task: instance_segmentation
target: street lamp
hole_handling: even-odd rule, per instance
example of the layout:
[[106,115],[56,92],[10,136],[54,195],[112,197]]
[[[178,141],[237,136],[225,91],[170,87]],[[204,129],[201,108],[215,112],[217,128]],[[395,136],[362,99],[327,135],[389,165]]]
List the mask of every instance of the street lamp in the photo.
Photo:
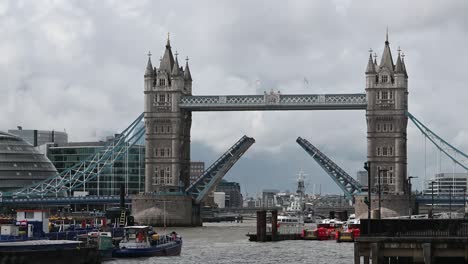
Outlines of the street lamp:
[[381,217],[381,172],[388,172],[388,169],[381,169],[379,166],[378,171],[378,206],[379,212],[378,211],[379,218],[378,218],[380,221]]
[[411,199],[411,179],[415,178],[419,178],[416,176],[409,176],[408,179],[408,196],[409,201],[408,205],[409,207],[408,209],[409,215],[410,220],[412,215],[412,211],[411,204],[412,206]]
[[[371,231],[371,163],[372,162],[368,161],[364,163],[364,168],[367,172],[368,180],[368,196],[364,198],[366,199],[367,198],[368,213],[367,228],[368,235],[370,235]],[[367,201],[363,201],[365,202]]]

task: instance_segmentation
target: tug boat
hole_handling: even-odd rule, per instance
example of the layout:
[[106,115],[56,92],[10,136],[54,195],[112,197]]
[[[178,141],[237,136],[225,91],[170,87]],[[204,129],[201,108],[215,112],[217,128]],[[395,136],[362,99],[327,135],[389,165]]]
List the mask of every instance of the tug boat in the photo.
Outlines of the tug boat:
[[169,235],[165,235],[161,236],[153,231],[151,226],[128,226],[124,228],[124,236],[122,240],[119,244],[119,247],[112,252],[112,257],[117,258],[130,258],[141,257],[164,256],[177,256],[181,254],[182,238],[174,232]]
[[335,239],[336,233],[338,231],[342,229],[343,227],[343,222],[339,221],[335,219],[324,219],[321,223],[317,224],[317,228],[313,230],[308,229],[304,229],[302,233],[302,236],[304,240],[331,240]]
[[357,237],[359,237],[360,233],[360,220],[355,218],[355,214],[351,214],[349,218],[345,224],[343,230],[338,230],[337,229],[335,238],[337,242],[354,242]]

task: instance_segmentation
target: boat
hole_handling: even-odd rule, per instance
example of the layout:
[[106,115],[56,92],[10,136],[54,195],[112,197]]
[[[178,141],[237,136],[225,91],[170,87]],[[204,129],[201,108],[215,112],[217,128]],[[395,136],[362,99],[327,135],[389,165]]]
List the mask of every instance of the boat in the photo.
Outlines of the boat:
[[119,247],[112,252],[112,257],[117,258],[130,258],[141,257],[164,256],[176,256],[180,255],[182,246],[182,238],[174,232],[169,235],[160,235],[154,232],[151,226],[128,226],[124,228],[124,235],[122,240],[119,244]]
[[343,230],[337,230],[336,233],[336,237],[335,237],[337,242],[354,242],[357,237],[359,237],[360,233],[360,220],[355,218],[355,214],[351,214],[349,218],[344,225]]
[[77,239],[87,245],[93,247],[97,247],[101,260],[108,260],[112,259],[113,250],[115,249],[113,242],[113,238],[111,232],[92,231],[85,234],[78,235]]
[[302,233],[302,235],[303,239],[308,240],[330,240],[335,239],[337,231],[342,230],[343,226],[343,222],[336,219],[325,219],[321,221],[323,222],[317,224],[317,228],[312,230],[310,229],[304,229]]

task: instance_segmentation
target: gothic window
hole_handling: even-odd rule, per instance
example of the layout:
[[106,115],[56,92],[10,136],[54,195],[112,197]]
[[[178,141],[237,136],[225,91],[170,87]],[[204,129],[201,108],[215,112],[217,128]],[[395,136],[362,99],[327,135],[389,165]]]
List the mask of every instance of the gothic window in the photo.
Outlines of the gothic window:
[[389,94],[389,99],[393,99],[393,91],[390,91]]
[[170,154],[170,150],[168,147],[166,150],[166,156],[168,156],[169,158]]
[[388,92],[386,91],[382,91],[381,99],[386,100],[388,99]]
[[161,178],[164,178],[165,174],[165,172],[163,168],[162,170],[161,168],[160,173]]
[[158,149],[156,148],[154,148],[153,151],[155,157],[159,156],[158,155]]
[[387,156],[388,154],[388,152],[387,147],[383,147],[382,150],[382,154],[383,156]]
[[377,125],[377,132],[380,132],[381,130],[381,125],[379,122]]
[[159,97],[159,102],[165,102],[165,95],[164,94],[160,94]]
[[377,149],[377,156],[380,156],[381,154],[381,149],[379,146]]
[[393,156],[393,147],[389,147],[389,156]]
[[160,86],[165,86],[166,84],[166,80],[164,79],[159,79],[159,82]]
[[382,78],[382,83],[387,83],[388,81],[388,76],[386,75],[384,75],[380,78]]
[[387,130],[387,124],[384,123],[383,126],[383,131],[386,132]]
[[165,152],[163,148],[161,148],[160,151],[160,156],[162,157],[166,156],[165,155],[164,156]]
[[391,122],[389,125],[389,130],[392,131],[393,131],[393,125]]
[[167,133],[170,133],[171,131],[171,127],[169,126],[167,126]]

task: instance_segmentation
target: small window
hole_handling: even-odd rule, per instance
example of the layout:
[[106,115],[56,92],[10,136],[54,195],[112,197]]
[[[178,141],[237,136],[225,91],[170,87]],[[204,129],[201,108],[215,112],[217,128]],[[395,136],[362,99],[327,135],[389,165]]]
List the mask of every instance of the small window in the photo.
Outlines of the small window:
[[383,131],[386,132],[387,130],[387,124],[383,124]]
[[386,100],[388,99],[388,92],[386,91],[382,91],[382,95],[381,99]]
[[381,154],[381,149],[379,146],[377,149],[377,156],[380,156]]
[[380,132],[381,130],[381,126],[379,122],[377,125],[377,132]]
[[159,94],[159,102],[165,102],[165,95],[161,94],[160,96]]
[[393,147],[389,147],[389,155],[392,156],[393,156]]
[[388,155],[387,148],[388,147],[383,147],[382,150],[382,154],[383,156],[387,156]]
[[387,75],[383,75],[382,78],[382,83],[387,83],[388,81],[388,76]]
[[34,212],[25,212],[25,218],[28,219],[34,219]]
[[160,150],[160,156],[162,157],[166,156],[165,155],[164,156],[165,152],[163,148],[161,149]]
[[389,99],[393,99],[393,91],[390,91],[389,94]]
[[160,86],[165,86],[166,84],[165,80],[166,81],[165,79],[160,79],[159,82]]

